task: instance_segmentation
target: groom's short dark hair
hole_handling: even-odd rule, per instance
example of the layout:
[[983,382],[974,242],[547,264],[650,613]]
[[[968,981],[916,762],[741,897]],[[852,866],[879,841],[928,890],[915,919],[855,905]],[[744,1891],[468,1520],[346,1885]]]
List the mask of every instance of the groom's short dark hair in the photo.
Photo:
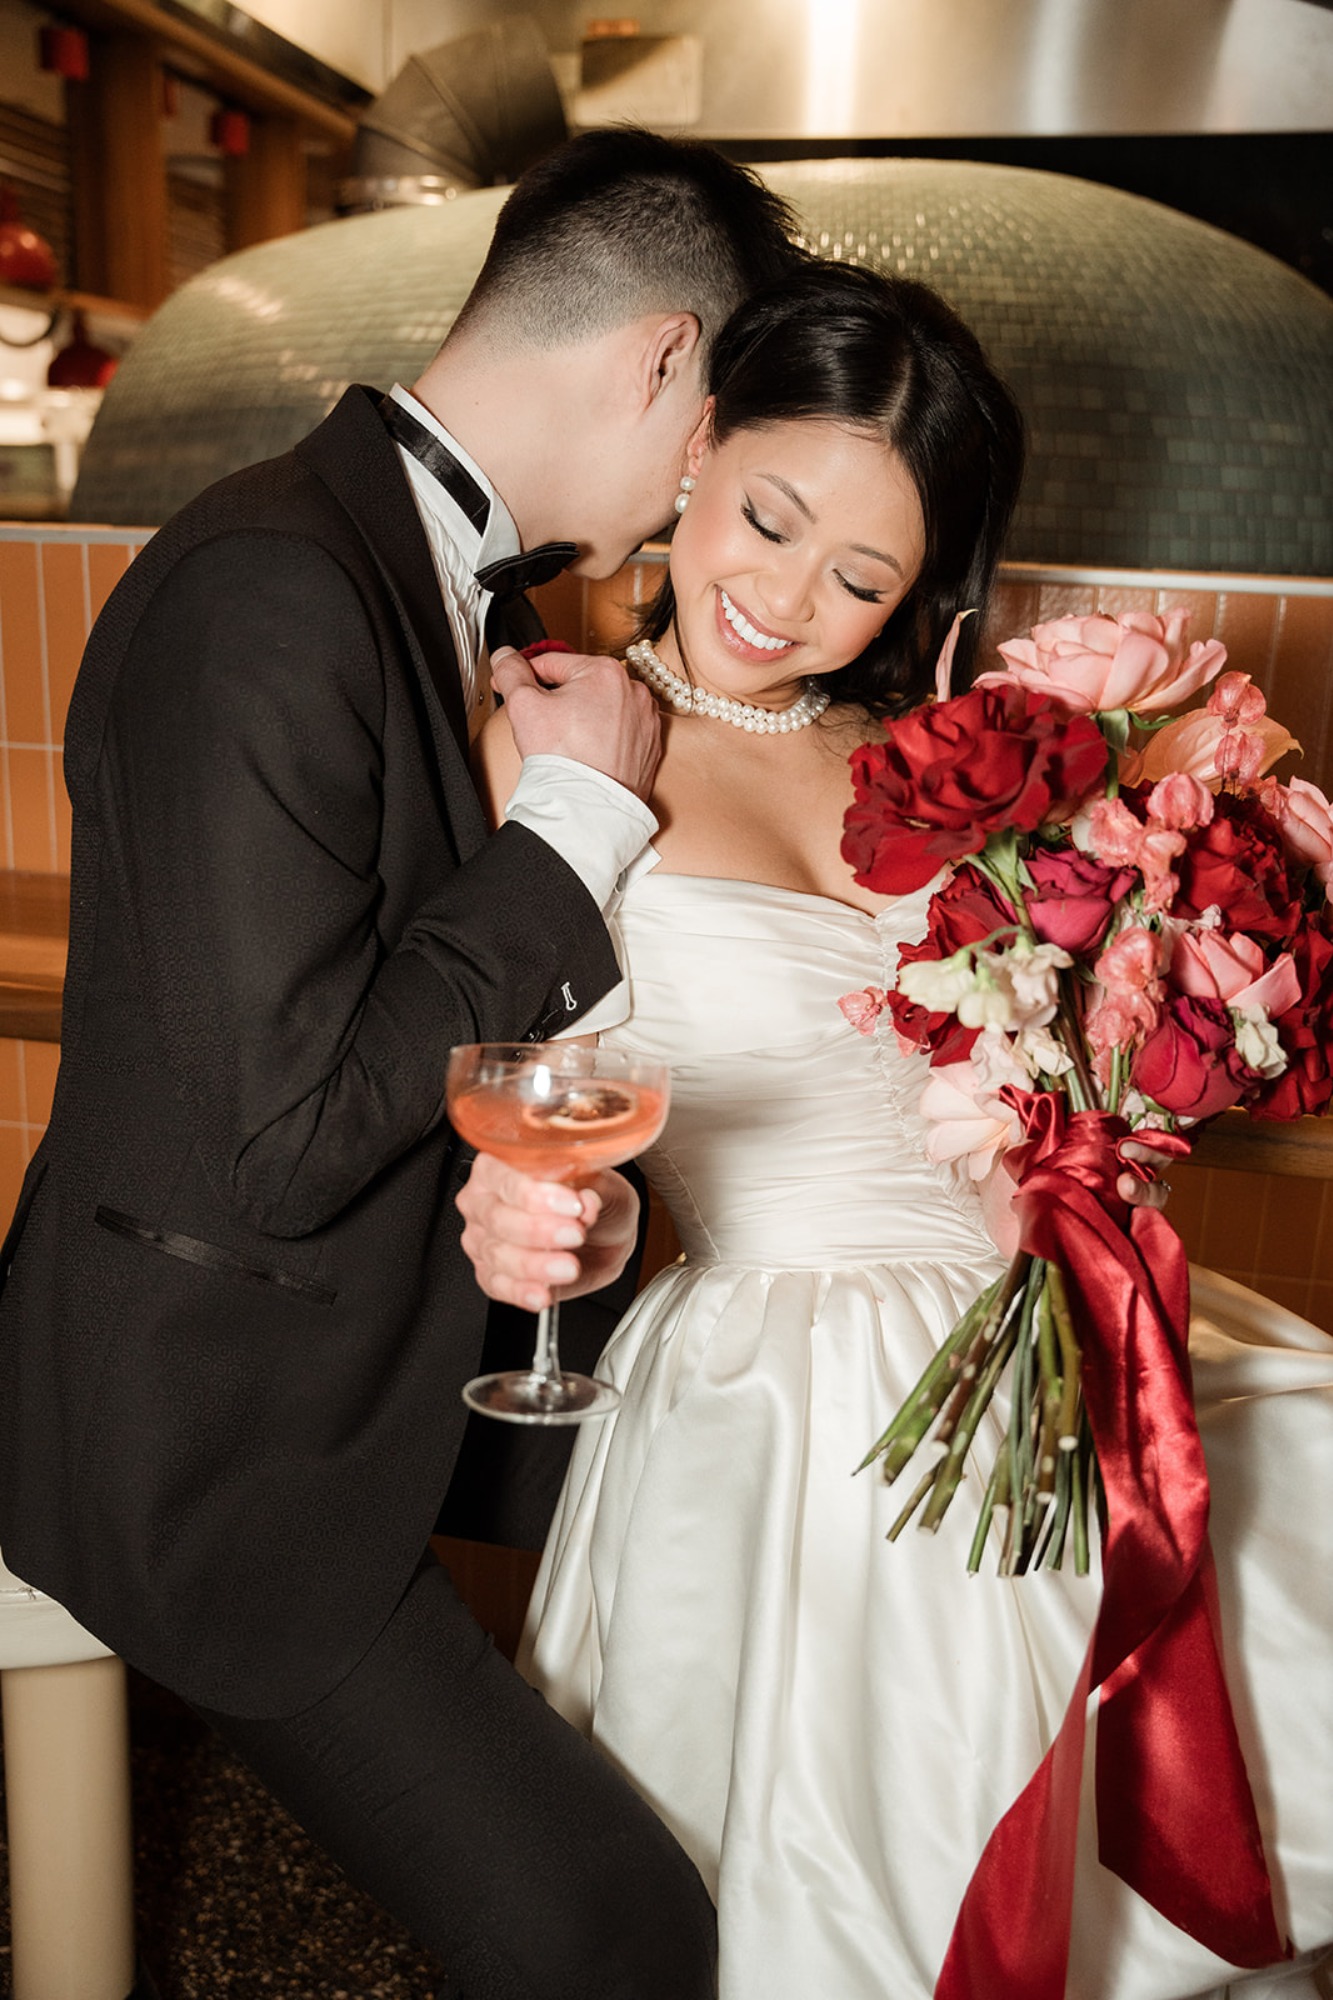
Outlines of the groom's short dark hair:
[[794,240],[798,227],[787,205],[750,172],[703,144],[671,140],[638,128],[618,127],[588,132],[558,148],[522,175],[499,214],[487,259],[455,326],[474,334],[484,328],[527,345],[554,346],[584,339],[652,312],[690,311],[699,320],[704,354],[738,302],[801,261]]

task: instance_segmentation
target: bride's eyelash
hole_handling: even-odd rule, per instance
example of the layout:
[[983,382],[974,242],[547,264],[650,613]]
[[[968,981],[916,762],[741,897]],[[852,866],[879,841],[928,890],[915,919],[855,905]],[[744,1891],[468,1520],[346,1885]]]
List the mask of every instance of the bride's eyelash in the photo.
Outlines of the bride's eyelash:
[[765,526],[759,519],[750,502],[746,499],[741,507],[745,519],[757,532],[767,540],[774,543],[781,543],[785,538],[781,533]]
[[[747,522],[766,540],[772,543],[783,543],[787,538],[778,531],[768,527],[760,520],[751,502],[747,499],[742,502],[742,513]],[[848,594],[859,601],[872,604],[881,601],[882,592],[855,586],[839,574],[838,582]]]

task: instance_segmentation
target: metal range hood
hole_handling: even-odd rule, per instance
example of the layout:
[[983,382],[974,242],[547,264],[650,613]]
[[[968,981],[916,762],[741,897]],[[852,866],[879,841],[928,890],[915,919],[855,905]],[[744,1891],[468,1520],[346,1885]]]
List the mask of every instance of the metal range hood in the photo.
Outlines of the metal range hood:
[[[697,136],[734,142],[1307,131],[1326,130],[1333,96],[1333,11],[1321,0],[637,0],[632,13],[637,36],[589,35],[588,0],[526,0],[546,39],[572,123],[602,123],[623,115]],[[494,0],[428,0],[430,40],[473,34],[495,20]],[[418,24],[410,2],[396,10],[404,37]]]
[[451,198],[461,190],[514,182],[525,168],[567,137],[567,126],[543,34],[530,14],[508,16],[440,46],[411,56],[387,90],[364,112],[359,123],[353,177],[342,185],[341,204],[348,211]]

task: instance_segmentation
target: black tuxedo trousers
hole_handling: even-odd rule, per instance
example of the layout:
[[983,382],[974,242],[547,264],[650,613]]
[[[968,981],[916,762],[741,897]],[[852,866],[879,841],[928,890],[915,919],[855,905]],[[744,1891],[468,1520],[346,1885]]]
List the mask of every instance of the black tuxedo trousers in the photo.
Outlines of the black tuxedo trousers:
[[[450,1830],[428,1854],[437,1875],[474,1857],[471,1885],[439,1888],[454,1910],[489,1907],[482,1884],[512,1882],[513,1833],[545,1785],[551,1812],[598,1829],[698,1945],[698,1879],[629,1795],[484,1646],[437,1569],[418,1569],[441,1510],[458,1533],[484,1512],[485,1438],[464,1454],[470,1487],[446,1514],[466,1426],[458,1391],[488,1342],[486,1306],[462,1254],[453,1199],[469,1162],[442,1114],[446,1052],[460,1041],[536,1039],[598,999],[619,975],[604,924],[582,884],[546,844],[515,824],[489,835],[470,781],[457,664],[426,542],[372,391],[355,388],[294,452],[226,479],[177,515],[138,557],[93,629],[70,707],[64,760],[74,816],[70,949],[55,1105],[7,1243],[0,1315],[0,1539],[7,1561],[135,1665],[206,1711],[262,1728],[349,1707],[335,1735],[348,1771],[407,1769],[447,1741],[460,1749],[436,1797]],[[339,1836],[339,1847],[411,1922],[393,1856],[416,1842],[373,1786],[341,1792],[327,1744],[292,1793],[311,1823],[383,1826],[381,1860]],[[537,1983],[532,1952],[469,1976],[477,1994],[693,1994],[696,1984],[627,1983],[615,1949],[577,1985]],[[396,1645],[414,1661],[418,1694],[391,1697],[381,1671]],[[571,1922],[593,1922],[605,1899],[581,1879]],[[453,1918],[423,1935],[443,1946],[462,1938]],[[318,1766],[331,1793],[326,1809],[309,1792]],[[495,1750],[467,1764],[462,1742]]]

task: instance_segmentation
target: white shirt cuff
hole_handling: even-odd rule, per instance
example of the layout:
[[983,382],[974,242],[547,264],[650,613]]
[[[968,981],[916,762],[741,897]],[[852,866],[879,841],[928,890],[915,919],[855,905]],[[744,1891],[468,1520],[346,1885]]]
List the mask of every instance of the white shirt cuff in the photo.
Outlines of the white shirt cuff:
[[639,857],[658,829],[658,821],[649,808],[625,787],[594,768],[562,756],[543,754],[527,757],[505,811],[505,818],[518,822],[547,842],[576,873],[604,916],[612,908],[622,874]]

